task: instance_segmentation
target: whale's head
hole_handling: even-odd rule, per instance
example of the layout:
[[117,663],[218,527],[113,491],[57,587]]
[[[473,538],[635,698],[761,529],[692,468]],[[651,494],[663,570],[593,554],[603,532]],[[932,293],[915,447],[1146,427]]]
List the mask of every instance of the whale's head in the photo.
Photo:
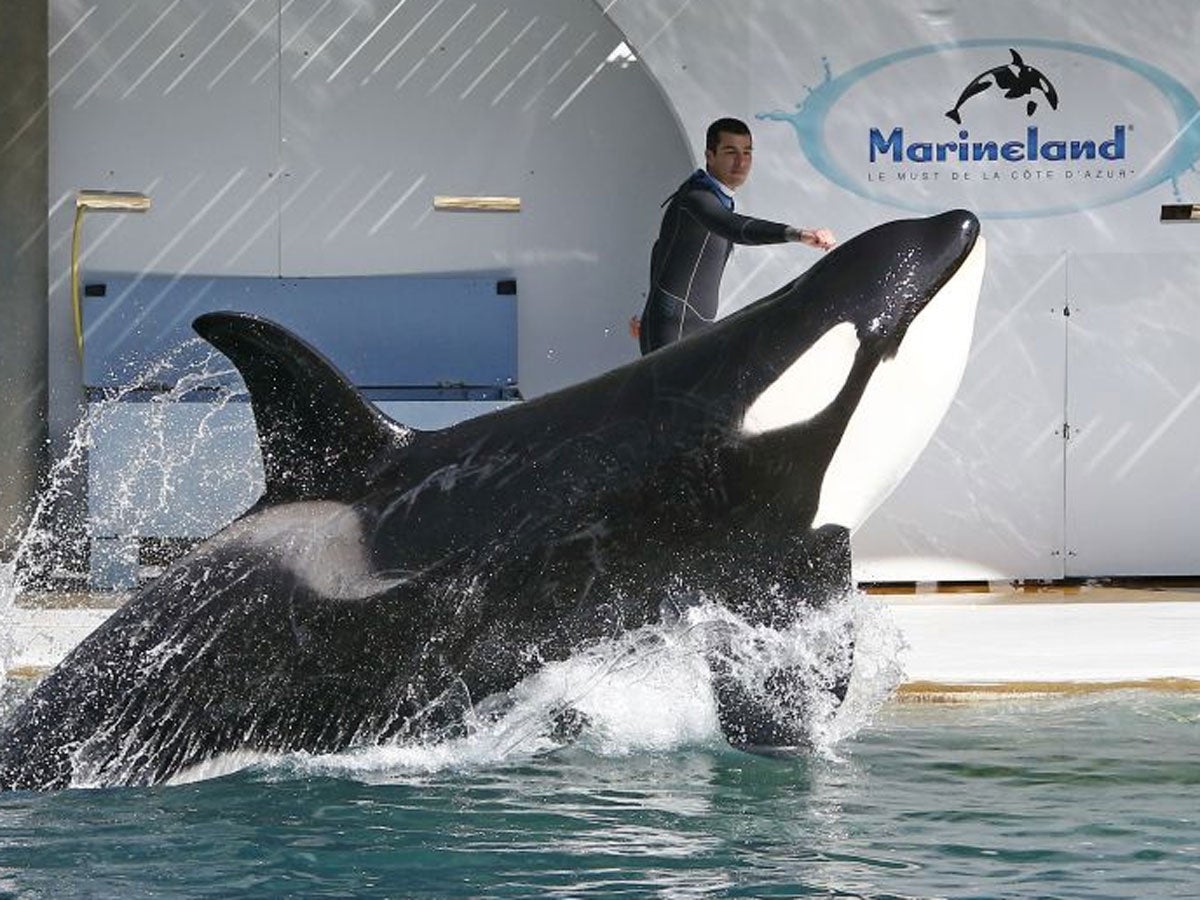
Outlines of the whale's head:
[[789,286],[729,317],[723,350],[741,361],[738,376],[743,390],[740,435],[746,442],[770,444],[778,454],[796,453],[804,458],[774,461],[775,471],[786,462],[814,493],[806,508],[813,509],[812,529],[831,523],[854,531],[894,488],[932,437],[954,398],[966,365],[985,262],[985,245],[976,216],[958,209],[928,218],[889,222],[863,233],[830,252]]

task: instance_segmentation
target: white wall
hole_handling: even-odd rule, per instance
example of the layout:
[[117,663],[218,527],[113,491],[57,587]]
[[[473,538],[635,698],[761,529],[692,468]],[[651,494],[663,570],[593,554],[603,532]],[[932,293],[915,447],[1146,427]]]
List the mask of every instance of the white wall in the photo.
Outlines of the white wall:
[[[1200,179],[1187,163],[1200,153],[1200,129],[1189,115],[1200,87],[1200,5],[1169,0],[1014,0],[1008,3],[826,0],[475,0],[51,0],[50,423],[59,443],[73,421],[80,376],[72,344],[67,276],[72,192],[82,187],[143,190],[155,197],[147,216],[89,216],[83,270],[298,275],[512,269],[521,282],[520,380],[529,397],[634,358],[624,321],[641,306],[659,203],[701,155],[702,126],[717,115],[740,115],[755,126],[757,163],[739,207],[764,217],[833,228],[843,236],[916,211],[966,206],[982,212],[991,255],[971,359],[956,405],[909,478],[854,539],[860,577],[870,579],[1037,578],[1088,575],[1196,574],[1198,392],[1200,226],[1158,224],[1160,203],[1200,200]],[[963,104],[964,122],[973,137],[1018,134],[1035,122],[1046,136],[1103,134],[1117,123],[1130,127],[1126,180],[1065,178],[1062,165],[996,164],[1004,179],[983,180],[984,166],[941,165],[941,181],[899,182],[898,174],[939,168],[866,161],[866,125],[903,125],[912,139],[951,140],[958,129],[943,114],[976,74],[1007,61],[1010,42],[1047,73],[1061,96],[1058,110],[1003,101],[993,89]],[[816,258],[807,247],[742,249],[725,276],[725,307],[734,309],[779,286]],[[443,194],[520,194],[525,209],[513,216],[432,213],[431,198]],[[638,62],[606,61],[626,38]]]
[[[73,192],[81,188],[145,191],[153,197],[153,210],[144,216],[89,213],[83,233],[83,271],[305,276],[320,275],[512,271],[520,282],[519,380],[527,397],[591,376],[637,356],[626,322],[643,304],[658,203],[694,164],[675,117],[642,65],[617,53],[623,37],[590,0],[143,0],[139,2],[51,0],[51,166],[50,209],[52,427],[59,441],[73,423],[80,376],[72,336],[68,274]],[[440,195],[519,195],[519,214],[434,213],[431,199]]]
[[[1019,0],[1002,3],[968,0],[933,5],[917,0],[789,0],[691,0],[599,0],[649,67],[688,126],[730,113],[755,123],[756,172],[739,196],[741,208],[766,217],[832,227],[844,237],[891,218],[965,205],[983,215],[990,259],[969,366],[958,399],[929,449],[902,486],[854,538],[858,575],[874,581],[1200,573],[1200,469],[1195,448],[1200,437],[1200,226],[1159,224],[1161,203],[1200,202],[1200,114],[1199,5],[1168,0]],[[1022,136],[1032,123],[1045,139],[1112,135],[1115,124],[1127,126],[1127,159],[1068,165],[1052,161],[936,164],[869,162],[869,128],[903,126],[908,140],[953,141],[964,126],[972,138]],[[740,251],[727,271],[725,304],[732,309],[772,290],[808,261],[795,247]],[[1016,48],[1054,84],[1060,105],[1052,110],[1042,92],[1006,102],[995,87],[964,102],[960,127],[944,116],[976,75],[1010,61],[1008,47]],[[1026,115],[1027,99],[1040,101],[1034,116]]]

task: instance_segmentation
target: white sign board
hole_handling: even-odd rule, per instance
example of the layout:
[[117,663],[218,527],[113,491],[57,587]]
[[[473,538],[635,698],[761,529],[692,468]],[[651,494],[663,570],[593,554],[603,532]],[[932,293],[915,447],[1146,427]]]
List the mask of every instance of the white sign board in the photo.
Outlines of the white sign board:
[[[763,218],[831,227],[843,238],[885,220],[965,207],[980,215],[989,244],[989,263],[970,362],[954,408],[911,475],[854,539],[859,578],[874,580],[992,579],[1199,573],[1200,503],[1179,501],[1200,491],[1194,448],[1200,440],[1200,327],[1200,291],[1192,279],[1200,253],[1200,226],[1159,223],[1162,205],[1200,201],[1200,61],[1195,52],[1200,3],[1094,1],[1087,4],[969,0],[936,8],[914,0],[819,2],[646,0],[637,4],[604,4],[655,75],[699,150],[705,125],[721,115],[743,118],[754,128],[756,169],[739,196],[739,209]],[[723,303],[729,310],[766,295],[812,261],[789,247],[739,249],[726,275]],[[1161,297],[1173,297],[1170,317],[1161,315]]]

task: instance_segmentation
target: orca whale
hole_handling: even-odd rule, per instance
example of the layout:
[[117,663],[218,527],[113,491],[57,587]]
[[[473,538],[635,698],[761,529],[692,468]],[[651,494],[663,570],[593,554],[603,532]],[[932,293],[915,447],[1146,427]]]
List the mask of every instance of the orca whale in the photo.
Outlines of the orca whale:
[[[197,318],[193,328],[237,365],[250,395],[265,472],[265,493],[250,510],[146,584],[43,679],[0,728],[0,785],[12,789],[158,783],[227,753],[329,752],[382,742],[454,736],[472,705],[501,695],[543,665],[592,642],[660,621],[669,602],[704,596],[753,626],[787,627],[803,612],[851,589],[849,535],[889,493],[927,443],[956,392],[967,356],[984,265],[984,244],[976,216],[962,210],[876,226],[829,253],[794,281],[703,331],[586,382],[436,432],[414,432],[384,417],[315,350],[276,324],[240,313],[212,313]],[[804,745],[801,685],[819,672],[785,670],[767,684],[783,703],[762,704],[722,665],[719,647],[712,655],[719,718],[730,743],[747,748]],[[822,688],[841,693],[849,668],[849,641]]]
[[[1052,109],[1057,109],[1058,99],[1055,88],[1041,71],[1026,64],[1015,49],[1010,48],[1011,63],[994,67],[975,77],[961,93],[954,107],[944,114],[956,123],[961,124],[961,108],[968,99],[987,90],[994,85],[1004,92],[1004,99],[1016,99],[1023,96],[1031,96],[1035,89],[1042,93]],[[1036,110],[1037,102],[1033,98],[1026,102],[1026,114],[1031,117]]]

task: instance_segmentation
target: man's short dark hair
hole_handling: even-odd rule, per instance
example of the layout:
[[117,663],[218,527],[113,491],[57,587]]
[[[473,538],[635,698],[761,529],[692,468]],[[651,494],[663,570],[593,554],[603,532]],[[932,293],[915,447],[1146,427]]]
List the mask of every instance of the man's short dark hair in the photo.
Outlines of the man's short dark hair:
[[744,121],[734,118],[727,117],[715,120],[708,127],[706,134],[706,150],[715,151],[719,144],[721,133],[750,136],[751,132],[748,126]]

